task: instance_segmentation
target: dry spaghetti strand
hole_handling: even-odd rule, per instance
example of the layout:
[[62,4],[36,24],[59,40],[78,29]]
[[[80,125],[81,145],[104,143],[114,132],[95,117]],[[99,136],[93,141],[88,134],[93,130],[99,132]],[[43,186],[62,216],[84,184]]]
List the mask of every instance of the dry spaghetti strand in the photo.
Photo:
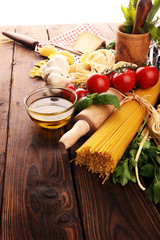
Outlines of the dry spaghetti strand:
[[[118,162],[121,158],[131,141],[139,129],[144,120],[148,114],[154,116],[154,119],[157,119],[157,113],[153,106],[157,101],[159,94],[160,84],[160,80],[155,86],[149,89],[137,89],[134,93],[128,94],[132,96],[127,96],[125,101],[121,107],[120,111],[116,110],[104,123],[81,147],[77,151],[77,155],[75,159],[75,164],[85,165],[87,169],[95,173],[99,173],[102,178],[104,178],[104,182],[108,179],[109,175],[113,172]],[[147,100],[145,99],[147,95]]]

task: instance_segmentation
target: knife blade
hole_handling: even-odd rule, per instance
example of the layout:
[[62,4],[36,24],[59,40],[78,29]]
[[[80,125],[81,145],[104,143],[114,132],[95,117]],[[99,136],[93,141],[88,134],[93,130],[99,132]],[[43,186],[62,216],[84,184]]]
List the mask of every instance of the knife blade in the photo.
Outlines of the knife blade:
[[[35,50],[35,52],[39,53],[38,48],[40,46],[45,44],[40,44],[39,41],[27,36],[17,33],[9,31],[2,31],[2,34],[7,37],[15,41],[16,42],[21,44],[27,47]],[[78,56],[82,55],[83,54],[77,51],[75,51],[71,49],[65,48],[61,46],[54,44],[49,44],[52,45],[56,48],[68,51],[77,56]]]

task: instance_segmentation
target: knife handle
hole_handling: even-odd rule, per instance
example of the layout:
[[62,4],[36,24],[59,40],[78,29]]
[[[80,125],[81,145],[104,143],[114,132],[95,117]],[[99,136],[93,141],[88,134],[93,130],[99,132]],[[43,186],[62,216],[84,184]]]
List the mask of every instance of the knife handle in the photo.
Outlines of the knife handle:
[[11,39],[28,47],[32,49],[34,49],[37,44],[39,44],[39,42],[37,40],[33,39],[30,37],[20,34],[9,31],[3,31],[2,34]]

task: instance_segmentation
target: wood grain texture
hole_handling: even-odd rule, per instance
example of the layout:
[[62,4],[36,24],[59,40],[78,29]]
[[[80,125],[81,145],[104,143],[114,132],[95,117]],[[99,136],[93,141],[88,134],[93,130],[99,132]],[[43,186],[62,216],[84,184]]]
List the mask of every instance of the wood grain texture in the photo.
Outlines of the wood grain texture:
[[[72,162],[72,172],[74,173],[74,177],[77,195],[78,195],[78,202],[82,219],[84,230],[85,239],[93,239],[91,240],[103,239],[107,240],[114,239],[118,240],[125,239],[132,239],[136,240],[141,239],[159,239],[160,233],[160,216],[155,205],[150,202],[144,192],[141,191],[136,184],[129,184],[124,187],[112,183],[111,179],[103,185],[101,180],[98,176],[87,171],[84,167],[76,166]],[[111,36],[115,32],[118,25],[111,24],[106,33],[106,26],[104,26],[105,32],[106,35]],[[79,145],[86,139],[80,140],[82,141],[78,143],[70,149],[70,158],[73,159],[75,158],[75,152]]]
[[[30,61],[36,62],[40,60],[40,56],[34,52],[24,47],[19,44],[15,44],[14,64],[12,86],[11,105],[9,125],[9,132],[6,161],[5,174],[5,181],[3,199],[2,224],[2,239],[81,239],[82,235],[81,228],[72,180],[68,156],[67,152],[58,147],[59,136],[63,134],[63,129],[52,131],[41,129],[35,126],[28,117],[23,104],[23,99],[27,93],[45,84],[42,80],[34,79],[29,79]],[[48,38],[45,26],[33,27],[29,27],[17,27],[16,31],[20,33],[38,38],[43,42],[46,42]]]
[[[80,211],[82,219],[84,230],[85,239],[104,239],[108,240],[113,239],[135,239],[133,240],[142,239],[158,239],[160,235],[160,217],[155,205],[150,202],[144,192],[141,191],[136,184],[128,184],[124,187],[117,184],[116,185],[110,180],[106,182],[102,186],[102,180],[98,176],[87,171],[84,167],[76,166],[73,161],[72,166],[72,170],[74,173]],[[74,158],[74,149],[72,148],[71,152],[71,157]]]
[[[12,74],[13,54],[13,42],[4,42],[8,40],[1,33],[4,29],[4,27],[0,27],[0,38],[2,39],[0,45],[0,56],[1,54],[0,61],[0,111],[0,160],[0,208],[1,210],[2,200],[3,185],[4,173],[5,164],[6,148],[7,143],[8,127],[8,123],[10,104],[10,91]],[[10,30],[14,31],[14,27],[10,26],[11,27],[5,27],[6,30]]]
[[[73,122],[58,130],[50,130],[42,129],[34,125],[28,116],[23,105],[23,100],[26,94],[34,89],[44,85],[44,81],[37,77],[33,79],[29,78],[29,71],[37,61],[44,58],[38,54],[19,44],[7,43],[7,45],[0,45],[1,54],[0,65],[0,70],[2,75],[0,89],[0,102],[6,103],[0,105],[2,112],[0,126],[1,139],[0,160],[0,181],[4,179],[4,187],[1,182],[1,195],[3,199],[0,204],[2,209],[1,218],[1,232],[0,239],[5,240],[39,240],[43,239],[52,240],[59,240],[63,239],[68,240],[119,240],[123,239],[146,240],[150,239],[155,240],[159,239],[160,233],[160,214],[154,204],[150,203],[144,192],[142,192],[135,184],[129,184],[125,187],[113,184],[111,179],[103,185],[97,174],[92,174],[82,167],[73,165],[69,160],[74,159],[76,149],[88,138],[86,136],[80,139],[72,148],[67,151],[57,143],[64,132],[71,128]],[[75,24],[69,25],[50,25],[46,28],[45,26],[17,26],[15,31],[37,39],[41,42],[45,42],[50,39],[77,26]],[[94,24],[106,39],[114,39],[116,30],[119,24],[104,24]],[[12,26],[4,30],[15,30]],[[3,65],[2,59],[4,59],[5,65]],[[3,142],[2,135],[5,140]]]

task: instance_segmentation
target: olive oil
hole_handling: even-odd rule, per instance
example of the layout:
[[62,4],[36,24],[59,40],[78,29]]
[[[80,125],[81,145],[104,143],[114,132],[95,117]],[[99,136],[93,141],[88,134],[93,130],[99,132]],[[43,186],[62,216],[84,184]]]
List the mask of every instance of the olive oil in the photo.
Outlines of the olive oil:
[[29,105],[29,110],[30,116],[34,123],[35,123],[41,127],[51,129],[55,129],[59,128],[63,126],[69,122],[72,116],[73,112],[73,108],[71,107],[73,104],[72,102],[63,98],[57,97],[45,97],[37,100],[36,100]]

